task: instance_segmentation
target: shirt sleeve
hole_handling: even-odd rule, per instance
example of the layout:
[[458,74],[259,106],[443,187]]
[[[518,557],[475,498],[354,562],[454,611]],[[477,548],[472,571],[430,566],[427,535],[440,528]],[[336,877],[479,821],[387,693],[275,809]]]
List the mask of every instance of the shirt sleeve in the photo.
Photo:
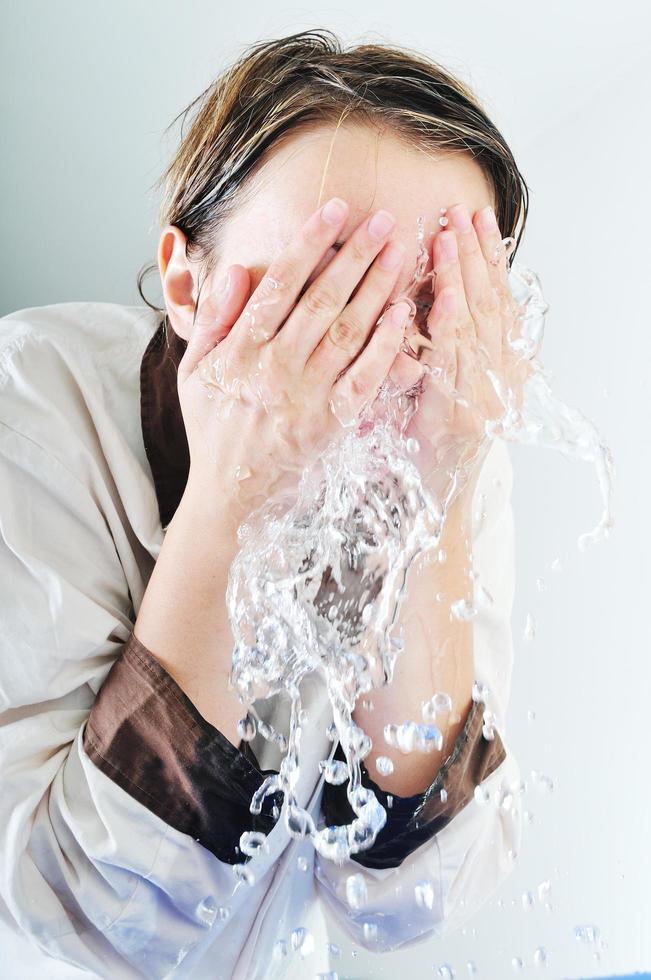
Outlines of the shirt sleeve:
[[282,805],[282,793],[274,793],[264,799],[261,815],[252,815],[249,809],[252,797],[270,771],[260,769],[246,742],[237,747],[201,715],[188,697],[162,665],[132,632],[110,671],[92,708],[85,727],[83,745],[93,763],[128,793],[176,829],[191,836],[224,862],[232,864],[243,861],[238,844],[243,831],[270,832],[274,824],[273,807]]
[[[0,422],[0,581],[0,728],[0,899],[9,927],[38,947],[43,954],[99,977],[139,978],[171,976],[186,955],[197,954],[229,929],[223,963],[232,965],[240,954],[238,944],[255,924],[265,889],[236,890],[233,869],[195,840],[202,837],[227,859],[236,831],[234,822],[245,801],[236,787],[223,830],[209,830],[206,811],[195,807],[196,780],[215,761],[213,823],[220,824],[227,775],[236,771],[247,785],[261,778],[250,761],[245,764],[235,748],[203,722],[133,640],[131,592],[101,498],[107,492],[100,479],[86,484],[34,439]],[[233,907],[233,920],[221,921],[219,907]],[[163,746],[166,736],[172,740],[178,760]],[[282,849],[285,839],[278,821],[275,838]],[[192,778],[185,774],[185,763],[195,767]]]
[[[475,788],[501,764],[506,754],[499,732],[495,731],[492,741],[483,736],[484,704],[479,701],[473,701],[463,728],[457,737],[453,749],[441,766],[432,784],[423,792],[406,797],[391,795],[380,788],[371,777],[365,765],[361,763],[362,785],[373,790],[379,802],[386,810],[387,820],[370,848],[352,855],[352,860],[366,868],[396,868],[409,855],[443,828],[474,796]],[[326,824],[349,824],[355,815],[347,797],[348,779],[342,784],[336,785],[325,783],[322,800],[322,810]],[[339,743],[334,757],[344,761],[345,756]]]

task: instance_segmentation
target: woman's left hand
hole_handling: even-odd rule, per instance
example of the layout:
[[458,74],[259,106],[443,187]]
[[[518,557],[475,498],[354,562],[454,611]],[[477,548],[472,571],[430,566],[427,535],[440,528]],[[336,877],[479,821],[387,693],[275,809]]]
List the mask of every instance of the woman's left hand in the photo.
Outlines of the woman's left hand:
[[[470,497],[489,441],[485,423],[503,418],[508,408],[497,393],[512,393],[512,408],[521,407],[523,386],[532,369],[529,361],[511,347],[511,341],[518,338],[521,309],[515,301],[509,285],[506,253],[494,214],[486,209],[471,214],[463,204],[457,204],[447,210],[451,225],[434,236],[432,258],[434,273],[432,278],[434,301],[426,321],[431,344],[423,347],[419,362],[422,373],[414,412],[406,428],[404,437],[416,439],[419,448],[412,457],[426,485],[435,493],[442,504],[460,496]],[[406,341],[417,350],[420,335],[416,327]],[[391,375],[396,381],[400,371],[397,357]]]

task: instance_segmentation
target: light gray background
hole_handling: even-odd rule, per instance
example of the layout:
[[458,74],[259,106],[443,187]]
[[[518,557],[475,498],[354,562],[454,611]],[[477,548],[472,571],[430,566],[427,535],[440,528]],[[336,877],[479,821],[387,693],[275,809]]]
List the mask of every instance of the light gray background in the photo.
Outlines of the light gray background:
[[[554,779],[554,792],[545,798],[532,786],[526,798],[534,822],[526,827],[517,870],[462,934],[379,958],[345,949],[339,977],[434,976],[445,961],[462,977],[471,958],[484,978],[513,976],[511,957],[522,957],[526,972],[557,978],[602,976],[651,968],[649,721],[649,576],[645,540],[649,533],[649,216],[649,22],[641,3],[426,3],[275,6],[256,0],[238,4],[72,0],[56,3],[25,0],[4,6],[1,68],[3,101],[1,314],[30,306],[78,299],[139,303],[134,281],[141,264],[155,258],[158,232],[154,183],[173,150],[162,129],[249,43],[311,27],[330,27],[346,42],[377,39],[423,49],[471,82],[509,142],[532,193],[528,229],[517,260],[538,272],[550,308],[543,357],[559,392],[596,422],[613,451],[617,468],[616,529],[609,541],[581,554],[575,538],[595,524],[601,508],[591,468],[539,450],[515,449],[519,579],[514,618],[516,657],[507,735],[526,777],[535,768]],[[573,936],[579,924],[597,925],[608,946],[600,961]],[[550,880],[552,911],[523,908],[521,895]],[[537,616],[539,633],[531,646],[521,640],[527,610]],[[548,950],[548,967],[534,967],[533,952],[541,944]],[[147,295],[159,299],[157,277],[149,278]],[[548,569],[560,556],[563,572]]]

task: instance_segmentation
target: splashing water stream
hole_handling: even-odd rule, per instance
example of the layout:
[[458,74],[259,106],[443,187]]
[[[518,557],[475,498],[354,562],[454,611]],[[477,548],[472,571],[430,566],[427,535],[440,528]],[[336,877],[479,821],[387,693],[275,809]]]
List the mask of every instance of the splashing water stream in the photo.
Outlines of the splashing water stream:
[[[345,431],[339,440],[331,442],[315,464],[304,469],[291,502],[274,495],[237,531],[240,548],[230,570],[226,601],[235,642],[230,681],[249,710],[239,727],[240,736],[248,742],[257,732],[286,751],[277,774],[269,776],[252,798],[250,812],[260,814],[265,797],[282,790],[286,831],[294,838],[310,837],[318,853],[337,862],[371,846],[386,821],[386,812],[370,789],[362,787],[360,765],[371,749],[371,740],[351,717],[358,697],[390,681],[403,643],[395,628],[410,568],[416,557],[438,548],[447,513],[468,472],[496,438],[554,449],[595,464],[604,507],[598,526],[579,538],[580,547],[607,536],[612,524],[612,459],[592,422],[554,395],[538,358],[547,307],[536,274],[512,262],[508,280],[517,311],[517,329],[507,335],[507,356],[516,367],[526,365],[528,374],[520,395],[483,360],[484,350],[475,351],[500,405],[499,415],[484,422],[480,453],[439,456],[436,481],[424,481],[414,459],[419,453],[418,441],[408,431],[422,388],[402,392],[387,378],[373,407],[353,423],[342,420]],[[317,828],[309,812],[300,806],[294,794],[300,770],[301,712],[300,681],[313,670],[322,674],[334,714],[329,739],[339,739],[347,761],[323,760],[319,766],[328,782],[339,785],[348,779],[347,795],[355,816],[349,825]],[[424,217],[418,219],[419,252],[414,277],[403,295],[412,305],[412,321],[401,350],[417,360],[433,347],[425,322],[432,304],[430,273],[423,275],[429,256],[423,244]],[[423,709],[423,721],[385,727],[385,741],[404,752],[429,751],[442,745],[442,733],[436,722],[451,709],[449,695],[439,692]],[[258,718],[252,702],[286,691],[291,703],[288,738]],[[247,858],[265,846],[264,834],[246,833],[239,846]],[[443,371],[429,367],[430,383],[447,386]],[[504,238],[493,261],[503,249],[507,258],[516,242]],[[377,771],[391,772],[391,760],[379,757]],[[420,883],[420,903],[430,901],[426,883]],[[471,618],[473,609],[452,610],[460,618]],[[468,404],[452,389],[453,400],[468,409]],[[212,383],[224,390],[218,367]],[[483,734],[492,738],[489,711]],[[241,864],[238,878],[250,882]],[[237,479],[246,479],[250,472],[246,466]],[[458,345],[469,342],[458,335]]]

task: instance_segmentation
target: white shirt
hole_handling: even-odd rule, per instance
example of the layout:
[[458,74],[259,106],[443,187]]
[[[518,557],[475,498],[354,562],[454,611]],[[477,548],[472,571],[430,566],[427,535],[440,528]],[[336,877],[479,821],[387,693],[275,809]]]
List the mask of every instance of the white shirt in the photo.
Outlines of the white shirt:
[[[487,517],[474,526],[474,568],[495,601],[475,618],[475,676],[489,691],[488,703],[508,754],[481,786],[491,801],[472,800],[435,837],[418,848],[398,868],[370,869],[349,861],[340,867],[315,855],[310,841],[294,841],[279,820],[268,837],[269,852],[250,859],[256,884],[235,883],[232,869],[191,837],[168,825],[97,768],[83,750],[83,731],[91,706],[132,628],[164,536],[140,424],[139,366],[159,316],[147,307],[73,302],[21,310],[0,319],[0,561],[2,622],[0,668],[0,915],[3,948],[32,975],[128,978],[145,976],[264,980],[337,970],[327,953],[324,934],[315,937],[314,952],[292,952],[290,934],[324,901],[355,943],[376,950],[408,946],[459,928],[495,891],[510,872],[521,842],[522,808],[516,792],[520,771],[504,740],[513,658],[510,620],[514,586],[513,523],[510,502],[512,471],[506,445],[496,440],[485,460],[475,495]],[[304,680],[303,704],[315,719],[303,735],[298,801],[318,819],[323,782],[317,763],[335,750],[324,734],[332,715],[323,683],[313,675]],[[351,873],[364,875],[369,899],[361,910],[348,908],[344,882]],[[415,904],[414,885],[429,878],[436,886],[431,910]],[[363,928],[376,915],[383,924],[377,946]],[[288,957],[276,960],[271,949],[280,937],[287,939]],[[499,805],[510,788],[516,795],[512,805]],[[307,871],[296,869],[299,855],[307,858]],[[230,907],[229,919],[219,918],[218,907]]]

